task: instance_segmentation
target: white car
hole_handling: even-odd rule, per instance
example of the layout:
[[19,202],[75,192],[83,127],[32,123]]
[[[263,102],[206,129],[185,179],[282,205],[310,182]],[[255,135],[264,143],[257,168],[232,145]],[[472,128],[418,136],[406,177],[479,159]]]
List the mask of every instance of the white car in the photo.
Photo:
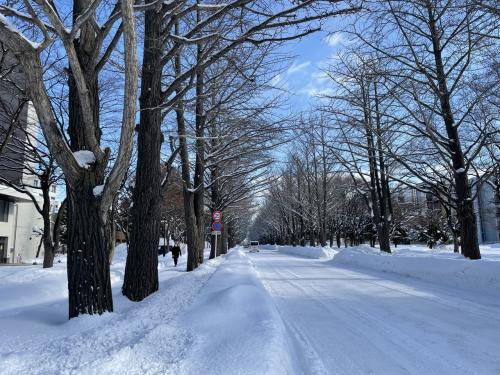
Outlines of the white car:
[[249,252],[252,253],[260,252],[259,251],[259,242],[257,241],[251,241],[250,244],[250,248]]

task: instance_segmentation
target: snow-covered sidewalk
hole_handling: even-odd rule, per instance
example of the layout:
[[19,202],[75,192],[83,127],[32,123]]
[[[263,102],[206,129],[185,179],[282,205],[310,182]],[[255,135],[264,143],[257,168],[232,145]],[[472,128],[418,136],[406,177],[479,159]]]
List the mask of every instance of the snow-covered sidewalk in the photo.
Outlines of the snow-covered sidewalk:
[[290,345],[287,332],[272,300],[259,278],[249,257],[240,250],[236,249],[227,255],[227,261],[223,263],[211,278],[196,301],[182,317],[178,323],[181,327],[186,326],[192,327],[197,334],[196,340],[190,350],[179,374],[202,374],[206,375],[233,374],[252,374],[259,375],[294,374],[296,354]]
[[185,273],[185,255],[177,268],[172,268],[170,256],[159,257],[160,290],[140,303],[132,303],[120,294],[126,251],[123,247],[118,249],[112,269],[115,312],[97,316],[82,316],[67,322],[67,312],[65,263],[57,264],[51,271],[32,266],[0,269],[0,277],[4,277],[9,288],[0,289],[0,295],[11,302],[0,309],[0,328],[3,339],[0,343],[1,374],[163,374],[294,374],[296,369],[294,350],[274,303],[260,280],[249,257],[237,248],[225,256],[206,262],[194,272]]
[[37,266],[0,268],[2,283],[0,287],[0,330],[2,339],[0,343],[0,374],[7,374],[178,374],[180,363],[193,339],[193,330],[174,324],[223,261],[223,257],[205,262],[197,271],[185,273],[185,254],[181,257],[179,266],[175,269],[170,255],[159,257],[160,290],[140,303],[131,302],[121,295],[120,289],[122,284],[126,250],[122,246],[117,251],[111,270],[115,312],[97,316],[83,316],[67,321],[66,272],[64,263],[58,264],[51,270],[44,270]]

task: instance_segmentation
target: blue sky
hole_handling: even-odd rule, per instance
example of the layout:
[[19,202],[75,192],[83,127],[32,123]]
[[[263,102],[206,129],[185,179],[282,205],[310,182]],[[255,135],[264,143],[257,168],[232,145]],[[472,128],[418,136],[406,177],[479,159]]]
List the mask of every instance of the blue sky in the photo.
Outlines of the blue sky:
[[342,45],[345,41],[345,35],[339,32],[330,33],[323,31],[309,36],[301,40],[288,43],[282,47],[283,51],[294,56],[291,65],[283,72],[274,77],[271,83],[276,86],[287,90],[290,94],[290,98],[289,105],[296,110],[304,110],[308,108],[310,104],[314,102],[316,95],[328,92],[330,85],[322,70],[328,62],[330,58],[336,54],[342,47]]

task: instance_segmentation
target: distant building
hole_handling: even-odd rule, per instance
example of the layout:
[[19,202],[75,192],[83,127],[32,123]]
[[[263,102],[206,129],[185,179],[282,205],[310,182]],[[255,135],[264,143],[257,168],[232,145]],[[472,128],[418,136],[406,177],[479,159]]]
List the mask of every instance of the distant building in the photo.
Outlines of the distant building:
[[[36,176],[27,174],[21,167],[30,161],[23,146],[26,134],[39,131],[37,120],[33,105],[29,103],[22,103],[22,96],[16,88],[23,83],[23,76],[12,57],[0,51],[0,73],[9,69],[9,80],[0,80],[0,141],[3,145],[4,138],[9,136],[10,141],[0,154],[0,176],[14,184],[23,184],[37,187],[39,182]],[[30,197],[0,183],[0,263],[19,263],[32,260],[36,255],[41,239],[42,219]],[[50,190],[52,212],[57,212],[59,204],[56,199],[56,186],[54,185]],[[30,191],[42,205],[43,201],[41,190],[31,189]],[[13,117],[17,123],[14,132],[10,132]],[[39,254],[43,255],[43,246]],[[11,63],[10,67],[5,65]],[[11,83],[15,81],[15,86]]]
[[[500,242],[500,200],[498,183],[494,178],[490,178],[488,181],[473,185],[472,194],[474,197],[473,202],[476,218],[478,237],[479,243],[485,243]],[[418,215],[423,215],[431,211],[443,210],[439,201],[433,194],[418,191],[416,188],[404,188],[398,192],[397,196],[399,203],[408,204],[412,205]],[[473,183],[474,179],[469,182]]]
[[478,185],[479,189],[474,188],[472,193],[476,195],[474,202],[474,208],[476,216],[477,227],[478,235],[480,243],[500,242],[500,200],[498,183],[492,178]]

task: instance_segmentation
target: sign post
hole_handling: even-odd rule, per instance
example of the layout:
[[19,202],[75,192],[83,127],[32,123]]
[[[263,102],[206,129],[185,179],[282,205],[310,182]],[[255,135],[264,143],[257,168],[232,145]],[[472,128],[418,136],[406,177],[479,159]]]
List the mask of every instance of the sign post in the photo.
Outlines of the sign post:
[[214,259],[217,255],[217,239],[218,235],[221,235],[222,228],[222,224],[221,221],[223,216],[221,211],[215,210],[212,215],[213,222],[211,225],[211,234],[215,236],[215,240]]

